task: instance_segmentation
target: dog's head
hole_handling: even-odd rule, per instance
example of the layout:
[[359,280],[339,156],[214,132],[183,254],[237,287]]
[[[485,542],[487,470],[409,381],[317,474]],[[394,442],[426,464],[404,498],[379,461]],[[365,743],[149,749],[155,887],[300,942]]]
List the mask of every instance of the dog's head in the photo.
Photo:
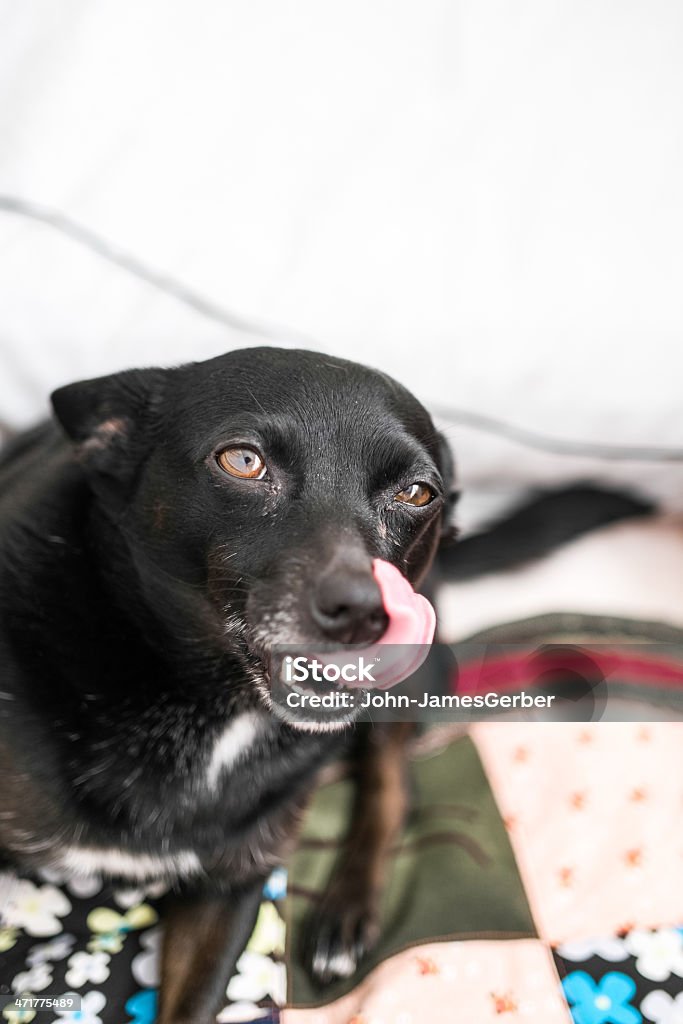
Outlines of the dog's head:
[[140,594],[170,628],[197,641],[196,624],[207,638],[248,660],[254,677],[265,674],[269,649],[273,644],[369,643],[380,637],[387,625],[381,595],[371,570],[374,557],[394,563],[415,586],[425,578],[441,536],[448,531],[453,469],[448,449],[424,408],[409,392],[386,376],[356,364],[310,352],[257,347],[171,370],[135,370],[63,387],[52,395],[56,416],[73,442],[100,514],[122,542]]

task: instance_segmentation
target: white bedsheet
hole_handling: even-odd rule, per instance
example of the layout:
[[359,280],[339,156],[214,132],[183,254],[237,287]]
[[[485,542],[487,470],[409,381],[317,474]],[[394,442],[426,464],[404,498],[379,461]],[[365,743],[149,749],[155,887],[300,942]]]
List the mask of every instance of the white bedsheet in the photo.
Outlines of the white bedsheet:
[[[434,409],[450,406],[479,411],[548,436],[609,444],[683,446],[683,303],[683,136],[679,123],[683,88],[683,6],[671,0],[515,0],[351,0],[335,5],[312,0],[60,0],[0,0],[0,192],[53,207],[232,310],[310,338],[319,347],[378,365],[404,380]],[[0,211],[0,421],[19,427],[41,415],[49,389],[68,380],[131,365],[199,358],[250,340],[200,316],[46,226]],[[546,455],[480,430],[456,426],[451,429],[464,485],[494,492],[534,482],[589,476],[633,482],[677,505],[683,504],[683,465]]]

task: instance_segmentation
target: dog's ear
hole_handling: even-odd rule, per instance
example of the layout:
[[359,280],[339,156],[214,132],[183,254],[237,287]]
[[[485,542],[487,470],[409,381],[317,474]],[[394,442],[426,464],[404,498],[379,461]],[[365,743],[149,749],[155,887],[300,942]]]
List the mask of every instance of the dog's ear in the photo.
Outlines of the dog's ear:
[[456,488],[456,471],[454,457],[449,444],[443,434],[437,433],[438,452],[437,459],[440,472],[445,485],[446,502],[442,519],[442,530],[441,537],[442,543],[447,544],[452,542],[457,538],[458,530],[454,520],[455,508],[461,492]]
[[127,371],[64,386],[52,393],[51,402],[57,419],[70,439],[76,444],[79,458],[86,471],[121,480],[130,477],[148,443],[154,419],[162,398],[167,371],[155,369]]

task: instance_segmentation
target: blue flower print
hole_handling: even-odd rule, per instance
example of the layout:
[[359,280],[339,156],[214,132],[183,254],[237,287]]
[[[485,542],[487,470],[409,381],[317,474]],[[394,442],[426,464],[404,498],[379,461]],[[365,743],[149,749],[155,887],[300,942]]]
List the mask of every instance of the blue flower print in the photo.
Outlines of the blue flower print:
[[157,989],[145,989],[139,991],[127,1000],[125,1007],[126,1012],[130,1015],[132,1019],[131,1024],[154,1024],[157,1013]]
[[287,878],[287,873],[285,869],[280,867],[273,870],[265,884],[263,894],[266,899],[275,900],[281,899],[286,896]]
[[629,1003],[636,991],[636,985],[632,978],[620,972],[608,972],[597,983],[585,971],[576,971],[569,974],[563,981],[565,995],[571,1006],[575,1024],[641,1024],[642,1018],[640,1012]]

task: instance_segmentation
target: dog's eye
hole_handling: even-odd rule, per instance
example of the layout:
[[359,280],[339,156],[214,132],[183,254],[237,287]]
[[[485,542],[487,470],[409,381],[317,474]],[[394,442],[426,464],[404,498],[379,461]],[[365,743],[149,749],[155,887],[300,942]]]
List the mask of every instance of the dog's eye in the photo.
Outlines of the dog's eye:
[[412,484],[408,487],[396,494],[394,500],[407,504],[420,507],[426,505],[431,502],[435,495],[431,488],[425,484],[417,482]]
[[259,452],[252,448],[246,447],[231,447],[223,450],[217,456],[217,463],[223,471],[234,477],[246,479],[262,479],[266,473],[266,464]]

